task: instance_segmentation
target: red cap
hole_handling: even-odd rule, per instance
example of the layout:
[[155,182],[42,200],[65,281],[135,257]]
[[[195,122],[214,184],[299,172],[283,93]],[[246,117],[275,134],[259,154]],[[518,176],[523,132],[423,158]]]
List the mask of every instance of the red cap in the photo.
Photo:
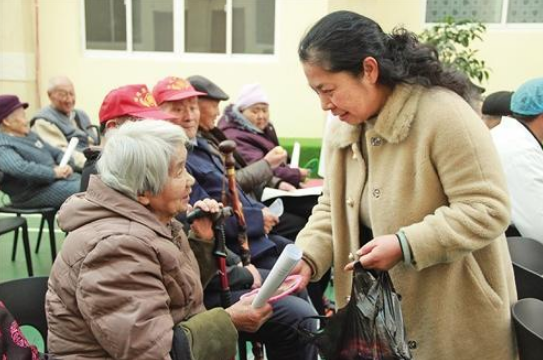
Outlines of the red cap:
[[123,116],[132,116],[140,118],[148,118],[162,120],[173,120],[175,117],[159,109],[153,96],[149,91],[146,85],[142,84],[128,85],[117,88],[109,92],[104,99],[99,112],[99,119],[101,124],[111,119]]
[[153,89],[153,95],[157,101],[159,105],[163,103],[168,101],[172,101],[181,100],[196,96],[202,96],[207,95],[206,93],[197,91],[194,88],[187,80],[181,78],[170,76],[158,82]]

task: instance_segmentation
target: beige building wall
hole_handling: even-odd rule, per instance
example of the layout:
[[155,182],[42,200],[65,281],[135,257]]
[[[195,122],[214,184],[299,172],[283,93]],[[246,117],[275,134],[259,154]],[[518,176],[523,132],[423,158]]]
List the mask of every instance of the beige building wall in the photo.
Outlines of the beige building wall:
[[37,102],[35,67],[35,47],[34,6],[32,0],[0,0],[0,94],[15,94],[21,98],[21,101],[25,101],[30,103],[29,111],[33,112],[40,106]]
[[[543,23],[536,27],[512,28],[507,29],[502,26],[489,26],[482,42],[474,43],[474,47],[480,51],[480,59],[485,61],[491,70],[489,82],[483,84],[488,93],[503,90],[514,90],[521,84],[531,78],[543,76]],[[380,24],[385,31],[390,31],[396,26],[401,25],[416,33],[420,33],[425,27],[425,0],[330,0],[330,12],[338,10],[351,10],[372,18]]]
[[[151,54],[134,56],[96,55],[84,51],[81,0],[0,0],[0,92],[16,94],[32,103],[29,114],[36,110],[36,100],[34,2],[39,3],[39,65],[40,101],[47,105],[46,85],[49,78],[61,74],[69,76],[76,86],[78,106],[88,112],[95,122],[102,99],[109,90],[128,83],[144,83],[151,87],[160,79],[169,75],[185,77],[195,74],[205,75],[217,83],[235,100],[241,85],[251,82],[260,82],[267,91],[271,101],[272,120],[276,125],[280,137],[321,137],[325,117],[314,94],[308,87],[297,57],[297,43],[313,23],[329,12],[344,9],[353,10],[375,19],[387,32],[399,24],[419,33],[424,27],[424,0],[277,0],[276,56],[269,58],[209,58],[191,59]],[[485,85],[489,92],[505,89],[514,89],[525,80],[543,75],[542,62],[543,26],[537,29],[517,29],[489,28],[484,43],[476,44],[482,57],[492,70],[490,81]]]

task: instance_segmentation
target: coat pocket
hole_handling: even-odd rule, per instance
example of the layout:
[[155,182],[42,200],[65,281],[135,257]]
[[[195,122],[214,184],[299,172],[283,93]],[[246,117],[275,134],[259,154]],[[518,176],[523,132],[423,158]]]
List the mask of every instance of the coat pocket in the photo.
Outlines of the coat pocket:
[[468,254],[466,263],[470,274],[472,279],[482,294],[488,301],[492,305],[494,309],[499,310],[503,305],[503,301],[493,288],[490,285],[486,279],[480,267],[475,259],[472,254]]

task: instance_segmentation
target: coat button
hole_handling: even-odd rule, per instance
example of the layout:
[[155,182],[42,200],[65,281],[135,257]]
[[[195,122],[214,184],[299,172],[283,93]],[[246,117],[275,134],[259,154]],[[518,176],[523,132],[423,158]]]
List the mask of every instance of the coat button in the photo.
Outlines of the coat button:
[[374,146],[381,146],[382,144],[382,138],[380,137],[372,137],[371,140],[371,145]]
[[408,341],[408,348],[411,350],[413,350],[417,348],[417,342],[415,341]]
[[346,202],[349,207],[353,207],[354,205],[354,200],[353,202],[352,198],[350,198],[346,200]]
[[378,198],[380,197],[381,193],[380,189],[376,188],[377,189],[374,189],[372,193],[373,197]]

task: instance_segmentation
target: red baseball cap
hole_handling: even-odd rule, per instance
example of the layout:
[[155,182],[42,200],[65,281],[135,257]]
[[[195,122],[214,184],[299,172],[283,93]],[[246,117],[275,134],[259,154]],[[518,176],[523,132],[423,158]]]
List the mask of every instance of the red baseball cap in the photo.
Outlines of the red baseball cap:
[[189,81],[181,78],[170,76],[160,81],[154,86],[153,91],[153,95],[157,101],[160,106],[163,102],[181,100],[196,96],[203,96],[207,95],[205,92],[196,91]]
[[140,118],[148,118],[162,120],[171,120],[176,118],[159,109],[153,96],[149,91],[146,85],[142,84],[135,84],[133,85],[128,85],[117,88],[109,92],[104,99],[99,112],[99,119],[101,124],[111,119],[123,116],[132,116]]

